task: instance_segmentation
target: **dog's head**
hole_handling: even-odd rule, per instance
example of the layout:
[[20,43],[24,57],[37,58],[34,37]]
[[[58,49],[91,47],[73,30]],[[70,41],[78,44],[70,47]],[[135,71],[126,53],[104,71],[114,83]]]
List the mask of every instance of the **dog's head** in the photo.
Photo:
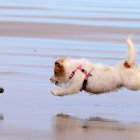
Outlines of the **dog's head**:
[[52,83],[55,83],[55,85],[60,85],[66,82],[66,71],[65,66],[66,58],[59,58],[55,61],[54,68],[54,74],[50,79]]

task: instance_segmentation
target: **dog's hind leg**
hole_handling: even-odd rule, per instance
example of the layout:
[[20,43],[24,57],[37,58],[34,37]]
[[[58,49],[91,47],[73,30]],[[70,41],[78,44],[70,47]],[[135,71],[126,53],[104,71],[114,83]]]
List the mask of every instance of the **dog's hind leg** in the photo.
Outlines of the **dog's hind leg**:
[[140,90],[140,72],[136,70],[132,69],[132,71],[127,72],[129,71],[125,71],[124,77],[124,81],[123,79],[124,83],[124,87],[131,90]]

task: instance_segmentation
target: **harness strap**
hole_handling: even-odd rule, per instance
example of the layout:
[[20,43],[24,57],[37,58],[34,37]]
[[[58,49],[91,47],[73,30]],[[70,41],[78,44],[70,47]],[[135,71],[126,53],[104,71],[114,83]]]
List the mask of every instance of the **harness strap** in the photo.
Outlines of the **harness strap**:
[[72,78],[75,74],[77,70],[79,70],[83,72],[83,74],[85,70],[82,68],[82,65],[79,65],[76,69],[72,71],[71,76],[70,74],[69,79],[73,79]]
[[85,79],[84,77],[83,85],[80,91],[85,90],[86,89],[87,81],[89,76],[92,76],[91,73],[94,69],[93,67],[89,72],[89,74],[84,68],[83,70],[82,65],[79,65],[76,69],[72,71],[71,76],[70,74],[69,79],[73,79],[72,78],[75,74],[77,71],[78,70],[79,70],[85,74]]
[[89,76],[92,76],[91,72],[95,69],[93,67],[86,76],[85,76],[82,87],[80,90],[81,91],[86,89],[87,81]]

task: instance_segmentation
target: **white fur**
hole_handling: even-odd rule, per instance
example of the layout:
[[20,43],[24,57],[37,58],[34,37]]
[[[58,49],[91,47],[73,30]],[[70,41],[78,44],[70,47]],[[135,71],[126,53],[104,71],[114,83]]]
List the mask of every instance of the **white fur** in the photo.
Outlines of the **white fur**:
[[[109,66],[101,64],[93,64],[89,61],[86,59],[79,59],[65,58],[63,63],[65,70],[66,74],[62,83],[61,81],[60,84],[65,84],[68,86],[59,89],[53,90],[50,92],[54,95],[58,96],[62,96],[79,92],[82,87],[85,75],[79,70],[76,72],[72,79],[69,79],[69,77],[71,73],[77,66],[82,65],[82,66],[85,70],[89,72],[93,67],[94,69],[91,74],[92,74],[92,77],[89,77],[87,83],[87,85],[85,91],[89,92],[91,94],[96,94],[108,92],[116,90],[122,87],[124,87],[131,90],[140,90],[140,70],[135,64],[136,51],[134,47],[133,43],[130,38],[127,39],[128,49],[128,57],[126,61],[129,65],[130,66],[129,68],[125,67],[124,63],[120,64],[121,65]],[[55,82],[55,77],[54,75],[51,79],[52,82]]]
[[127,41],[128,47],[128,56],[127,60],[130,65],[134,63],[136,58],[136,50],[132,41],[129,37],[128,37],[126,41]]

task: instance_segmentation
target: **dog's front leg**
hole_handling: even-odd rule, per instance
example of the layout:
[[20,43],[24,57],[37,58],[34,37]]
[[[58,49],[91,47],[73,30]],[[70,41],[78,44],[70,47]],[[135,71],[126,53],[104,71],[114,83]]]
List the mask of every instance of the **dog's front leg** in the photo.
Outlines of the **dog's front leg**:
[[62,96],[76,93],[80,91],[82,83],[78,83],[80,84],[74,83],[76,84],[71,84],[69,87],[56,90],[52,90],[51,93],[56,96]]

